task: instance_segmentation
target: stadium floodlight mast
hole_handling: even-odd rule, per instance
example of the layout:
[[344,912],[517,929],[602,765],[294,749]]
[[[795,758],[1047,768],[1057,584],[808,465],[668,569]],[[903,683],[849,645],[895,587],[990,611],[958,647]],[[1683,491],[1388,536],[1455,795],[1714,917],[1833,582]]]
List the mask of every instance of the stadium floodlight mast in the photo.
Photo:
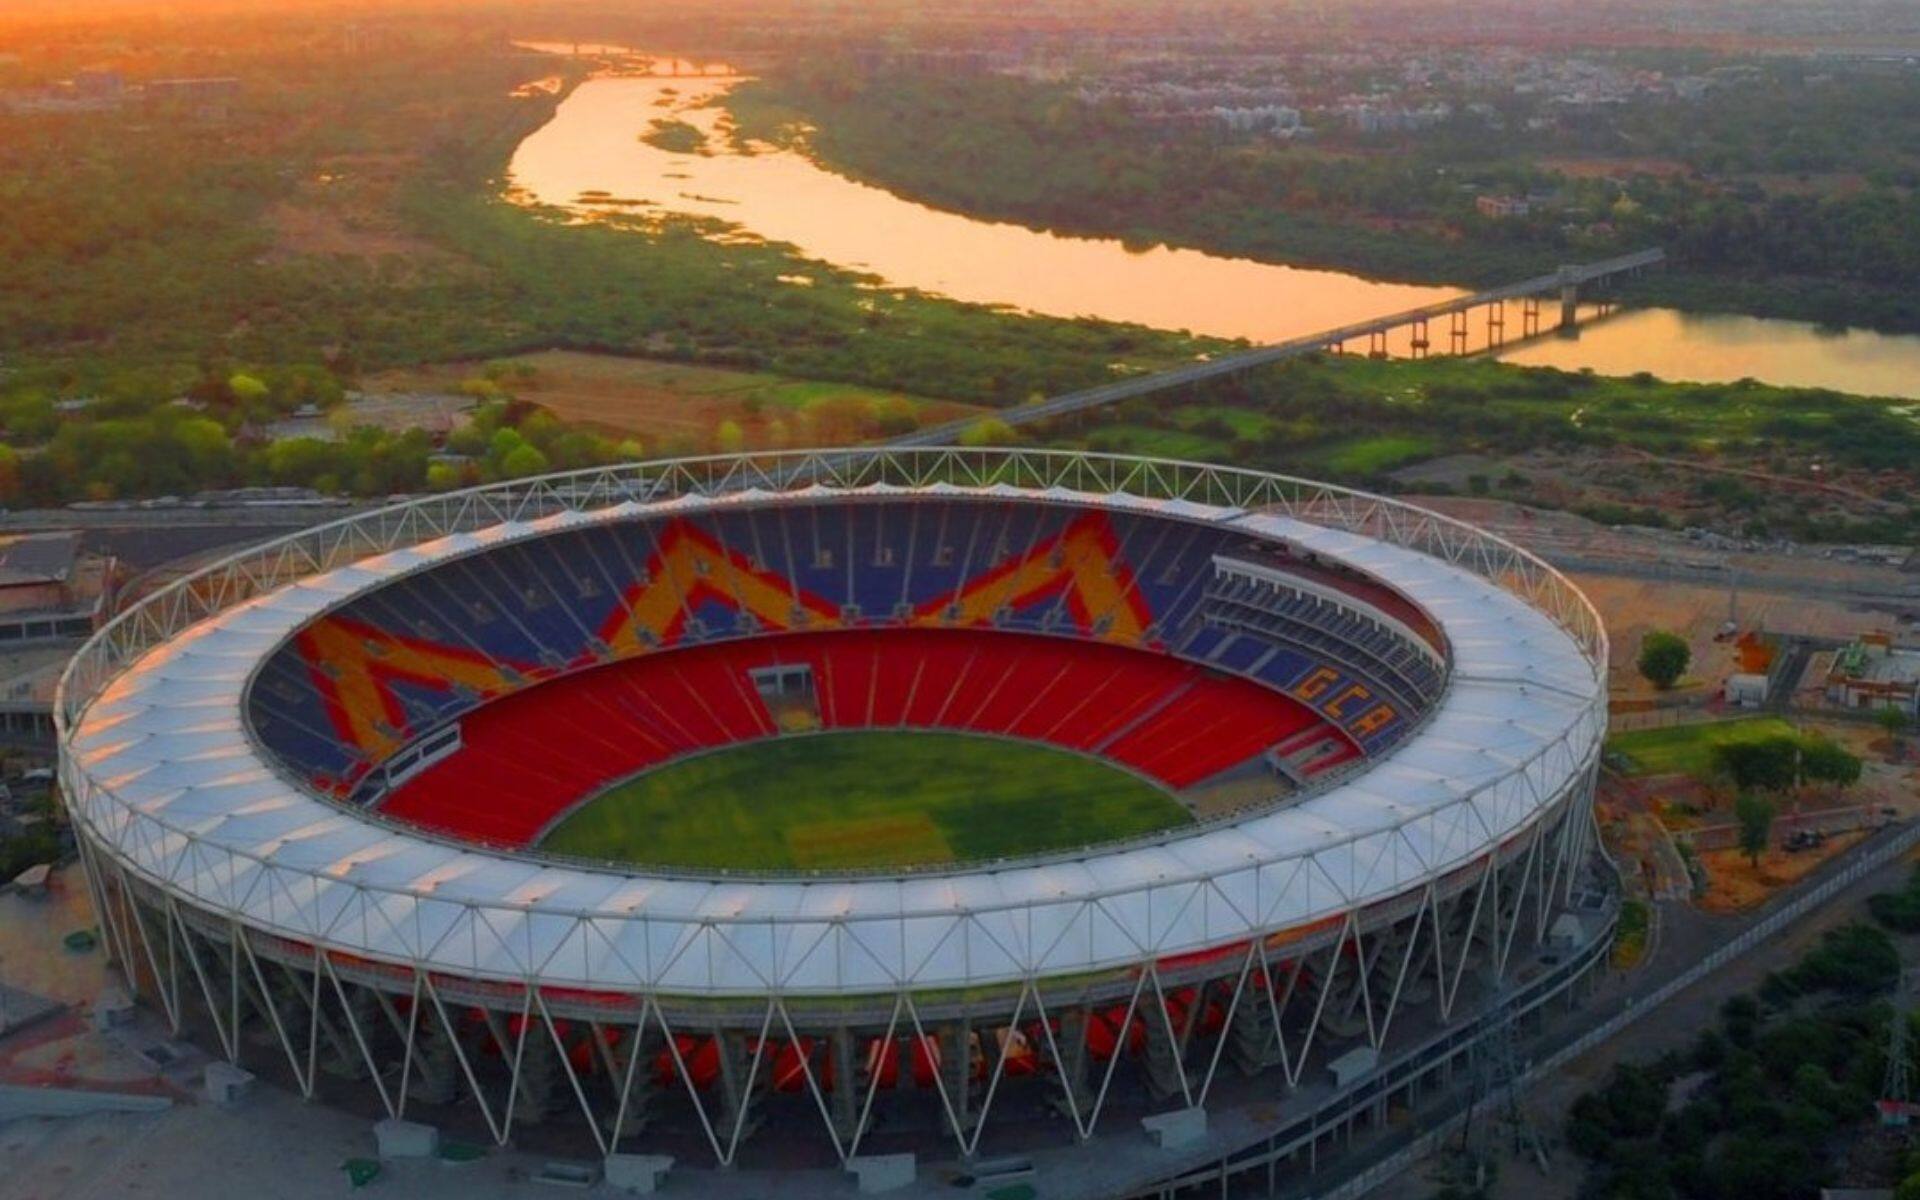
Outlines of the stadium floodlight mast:
[[[1569,992],[1602,957],[1611,909],[1588,907],[1584,943],[1540,955],[1599,852],[1589,804],[1605,725],[1607,634],[1580,590],[1540,558],[1468,524],[1383,496],[1255,471],[1145,458],[1027,449],[910,448],[709,456],[575,471],[416,499],[321,525],[230,556],[145,597],[101,630],[67,667],[56,704],[63,786],[108,944],[131,988],[179,1029],[204,1031],[226,1059],[284,1071],[303,1096],[331,1094],[357,1075],[385,1115],[404,1119],[462,1096],[488,1137],[503,1143],[572,1107],[574,1136],[613,1156],[635,1140],[724,1166],[750,1165],[768,1111],[818,1124],[818,1162],[849,1165],[880,1148],[968,1159],[1007,1148],[1027,1153],[1054,1195],[1125,1191],[1192,1171],[1316,1152],[1332,1104],[1353,1119],[1450,1071],[1497,1023],[1486,1005],[1505,991],[1515,1014]],[[1444,687],[1429,711],[1376,760],[1276,807],[1134,845],[1094,846],[1061,858],[923,873],[727,877],[569,864],[411,834],[314,792],[257,744],[241,712],[261,661],[322,611],[487,545],[675,512],[894,502],[931,495],[951,503],[1067,505],[1283,541],[1368,572],[1436,616],[1451,648]],[[276,805],[326,821],[326,854],[296,834],[250,841],[251,815]],[[1151,1155],[1114,1140],[1167,1109],[1193,1115]],[[1119,1040],[1098,1062],[1090,1028],[1110,1020]],[[1042,1110],[1064,1116],[1065,1143],[1050,1145]],[[1096,1139],[1109,1173],[1088,1173],[1084,1144]],[[883,1073],[922,1078],[883,1097]],[[183,722],[182,700],[218,719]]]

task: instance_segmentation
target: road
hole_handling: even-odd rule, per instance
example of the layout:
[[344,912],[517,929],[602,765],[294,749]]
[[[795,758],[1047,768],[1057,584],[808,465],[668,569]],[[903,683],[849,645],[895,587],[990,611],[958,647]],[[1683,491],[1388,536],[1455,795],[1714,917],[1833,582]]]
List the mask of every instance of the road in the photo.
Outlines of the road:
[[[1550,1147],[1555,1147],[1565,1114],[1578,1097],[1604,1081],[1618,1063],[1643,1061],[1689,1046],[1701,1031],[1717,1026],[1720,1008],[1729,997],[1755,989],[1769,973],[1797,963],[1826,931],[1862,917],[1867,896],[1900,887],[1914,868],[1909,853],[1872,870],[1747,953],[1678,994],[1597,1047],[1531,1084],[1523,1101],[1524,1111]],[[1827,864],[1758,912],[1725,916],[1701,913],[1682,901],[1659,905],[1658,940],[1645,963],[1630,973],[1610,973],[1590,1000],[1548,1027],[1534,1043],[1534,1052],[1544,1054],[1659,989],[1775,910],[1836,876],[1902,831],[1894,826]],[[1551,1172],[1544,1176],[1530,1160],[1503,1159],[1492,1195],[1500,1200],[1572,1200],[1584,1176],[1581,1162],[1563,1147],[1556,1147]],[[1369,1194],[1376,1200],[1424,1200],[1435,1191],[1424,1162]],[[1920,937],[1898,937],[1908,963],[1920,956]]]

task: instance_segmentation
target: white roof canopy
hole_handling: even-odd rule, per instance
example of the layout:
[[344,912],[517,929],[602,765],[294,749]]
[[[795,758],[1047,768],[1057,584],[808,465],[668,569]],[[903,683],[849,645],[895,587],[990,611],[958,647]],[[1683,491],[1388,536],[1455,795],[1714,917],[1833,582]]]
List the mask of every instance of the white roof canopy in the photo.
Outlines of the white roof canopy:
[[324,799],[281,777],[242,720],[248,682],[258,663],[319,614],[381,583],[490,544],[710,504],[839,502],[850,497],[913,494],[896,486],[614,505],[448,536],[307,578],[231,608],[151,650],[106,684],[68,736],[68,768],[87,777],[73,792],[77,819],[128,866],[190,902],[291,939],[441,971],[598,989],[686,994],[840,993],[971,986],[1106,969],[1221,946],[1390,898],[1477,859],[1542,818],[1585,778],[1605,728],[1601,669],[1545,614],[1479,574],[1422,553],[1291,518],[1201,504],[1000,486],[990,489],[928,488],[937,495],[990,495],[1144,511],[1276,538],[1387,579],[1444,627],[1454,658],[1450,682],[1431,716],[1384,755],[1326,790],[1237,821],[1058,860],[900,877],[708,878],[591,868],[469,847],[398,829]]

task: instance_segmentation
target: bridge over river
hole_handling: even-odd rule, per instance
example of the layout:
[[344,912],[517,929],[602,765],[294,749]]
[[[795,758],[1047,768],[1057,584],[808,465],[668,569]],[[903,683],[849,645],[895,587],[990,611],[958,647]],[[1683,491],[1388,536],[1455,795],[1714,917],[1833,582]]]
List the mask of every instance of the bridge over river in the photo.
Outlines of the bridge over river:
[[[1484,306],[1490,339],[1497,345],[1504,337],[1508,302],[1520,302],[1520,335],[1527,338],[1540,332],[1541,300],[1558,296],[1561,328],[1574,324],[1581,291],[1660,265],[1666,258],[1663,250],[1655,248],[1592,263],[1564,266],[1553,272],[1507,285],[1168,370],[1067,393],[995,414],[1011,427],[1027,425],[1253,369],[1315,352],[1343,352],[1348,343],[1366,339],[1370,355],[1385,358],[1387,333],[1410,328],[1413,356],[1423,357],[1432,345],[1428,327],[1434,322],[1448,320],[1449,351],[1458,354],[1467,351],[1467,314]],[[974,420],[964,419],[917,430],[887,443],[898,446],[941,446],[954,444]]]

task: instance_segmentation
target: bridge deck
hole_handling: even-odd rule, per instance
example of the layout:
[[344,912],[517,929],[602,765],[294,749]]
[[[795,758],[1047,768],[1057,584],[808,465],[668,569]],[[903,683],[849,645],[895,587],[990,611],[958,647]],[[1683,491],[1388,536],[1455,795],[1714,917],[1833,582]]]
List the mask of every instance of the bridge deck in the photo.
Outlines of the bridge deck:
[[[1034,404],[999,412],[996,418],[1016,427],[1262,366],[1326,349],[1332,345],[1508,299],[1551,293],[1659,264],[1666,257],[1662,249],[1654,248],[1593,263],[1563,267],[1558,271],[1488,290],[1165,371],[1062,394]],[[922,429],[887,442],[898,447],[952,445],[975,420],[964,419]]]

